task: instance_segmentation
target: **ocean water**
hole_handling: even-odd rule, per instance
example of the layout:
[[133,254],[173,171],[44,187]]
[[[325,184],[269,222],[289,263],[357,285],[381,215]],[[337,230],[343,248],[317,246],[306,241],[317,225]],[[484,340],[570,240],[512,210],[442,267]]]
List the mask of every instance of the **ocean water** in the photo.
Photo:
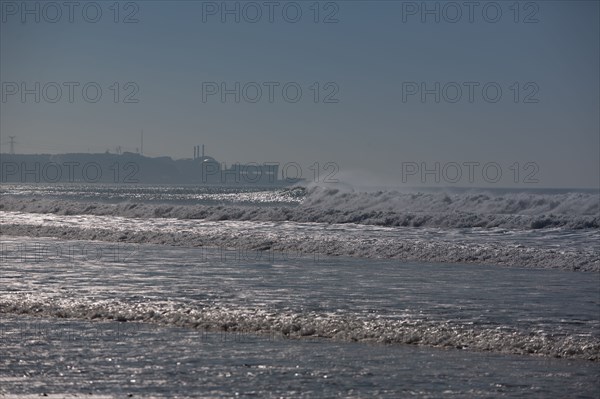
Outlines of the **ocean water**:
[[496,192],[362,193],[330,188],[254,189],[163,187],[3,185],[0,203],[1,250],[0,255],[0,395],[164,396],[257,397],[598,397],[600,390],[600,288],[597,192]]

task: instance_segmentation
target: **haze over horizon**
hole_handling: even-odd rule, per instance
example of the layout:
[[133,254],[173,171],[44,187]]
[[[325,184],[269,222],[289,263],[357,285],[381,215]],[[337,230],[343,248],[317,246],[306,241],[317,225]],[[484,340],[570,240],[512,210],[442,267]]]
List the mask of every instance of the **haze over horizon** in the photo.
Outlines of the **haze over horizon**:
[[[451,177],[459,164],[464,178],[454,184],[426,180],[428,185],[598,188],[600,163],[600,55],[599,2],[590,1],[520,2],[517,10],[508,3],[481,2],[469,22],[469,9],[459,5],[461,17],[443,3],[430,2],[433,12],[419,10],[421,2],[355,1],[319,2],[280,2],[269,21],[269,9],[257,1],[260,11],[235,2],[154,1],[121,3],[117,11],[108,3],[98,2],[102,15],[93,23],[95,9],[83,1],[69,22],[68,9],[61,5],[61,18],[55,9],[33,1],[23,15],[20,2],[1,1],[0,12],[0,74],[2,97],[0,104],[0,152],[7,153],[9,136],[15,136],[15,153],[114,152],[117,146],[135,153],[144,130],[144,155],[191,159],[193,145],[206,144],[206,154],[226,163],[298,162],[308,174],[311,165],[333,163],[339,166],[338,178],[382,185],[420,185],[418,169],[407,182],[402,182],[402,168],[440,165]],[[478,176],[472,184],[465,177],[471,163],[499,165],[504,178],[496,184]],[[102,92],[98,101],[84,100],[83,86],[93,98],[97,86]],[[493,8],[485,4],[499,4],[501,15],[496,19]],[[294,21],[296,8],[288,4],[298,4],[302,16]],[[62,96],[55,102],[56,85],[62,88]]]

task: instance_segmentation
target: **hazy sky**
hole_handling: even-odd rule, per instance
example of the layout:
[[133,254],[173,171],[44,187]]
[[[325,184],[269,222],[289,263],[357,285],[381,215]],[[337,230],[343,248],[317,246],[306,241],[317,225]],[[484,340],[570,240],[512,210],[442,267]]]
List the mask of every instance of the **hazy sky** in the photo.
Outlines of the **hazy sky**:
[[[297,162],[309,176],[311,164],[333,162],[340,166],[336,177],[382,184],[402,184],[403,170],[406,184],[419,185],[421,166],[433,169],[438,161],[443,184],[456,177],[456,164],[463,172],[456,185],[489,185],[499,165],[503,175],[497,185],[525,187],[598,187],[600,162],[599,1],[478,2],[327,1],[267,2],[140,1],[115,3],[110,1],[68,3],[25,2],[1,1],[0,77],[3,85],[0,121],[2,152],[8,152],[8,136],[16,136],[16,153],[103,152],[118,146],[134,152],[139,146],[140,129],[144,129],[144,154],[152,156],[193,157],[193,145],[205,143],[208,154],[223,162]],[[482,165],[495,162],[493,169],[482,179]],[[469,161],[475,173],[473,181],[468,181]],[[98,86],[103,91],[97,102],[93,102]],[[230,92],[221,99],[222,82]],[[434,183],[435,174],[426,175],[426,183]],[[239,81],[239,104],[235,99]]]

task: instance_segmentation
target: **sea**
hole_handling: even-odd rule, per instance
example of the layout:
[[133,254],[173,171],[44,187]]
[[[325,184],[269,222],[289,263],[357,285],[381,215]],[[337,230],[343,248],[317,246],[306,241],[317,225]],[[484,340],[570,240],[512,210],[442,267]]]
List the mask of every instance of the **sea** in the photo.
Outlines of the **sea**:
[[1,184],[0,195],[0,398],[61,397],[208,397],[311,398],[315,397],[372,398],[600,397],[600,196],[597,190],[541,189],[451,189],[401,188],[359,189],[346,184],[275,187],[164,185]]

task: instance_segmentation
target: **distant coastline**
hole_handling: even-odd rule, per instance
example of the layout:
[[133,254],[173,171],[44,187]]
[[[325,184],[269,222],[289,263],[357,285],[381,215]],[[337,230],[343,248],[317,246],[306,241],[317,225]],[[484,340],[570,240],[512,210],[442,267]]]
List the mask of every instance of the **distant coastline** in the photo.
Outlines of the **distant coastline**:
[[194,158],[176,159],[167,156],[149,157],[138,153],[126,152],[121,154],[109,153],[22,154],[0,154],[0,182],[5,183],[78,183],[181,184],[236,185],[273,185],[277,186],[298,183],[300,179],[287,179],[280,175],[280,164],[270,162],[245,164],[237,163],[227,165],[195,151]]

